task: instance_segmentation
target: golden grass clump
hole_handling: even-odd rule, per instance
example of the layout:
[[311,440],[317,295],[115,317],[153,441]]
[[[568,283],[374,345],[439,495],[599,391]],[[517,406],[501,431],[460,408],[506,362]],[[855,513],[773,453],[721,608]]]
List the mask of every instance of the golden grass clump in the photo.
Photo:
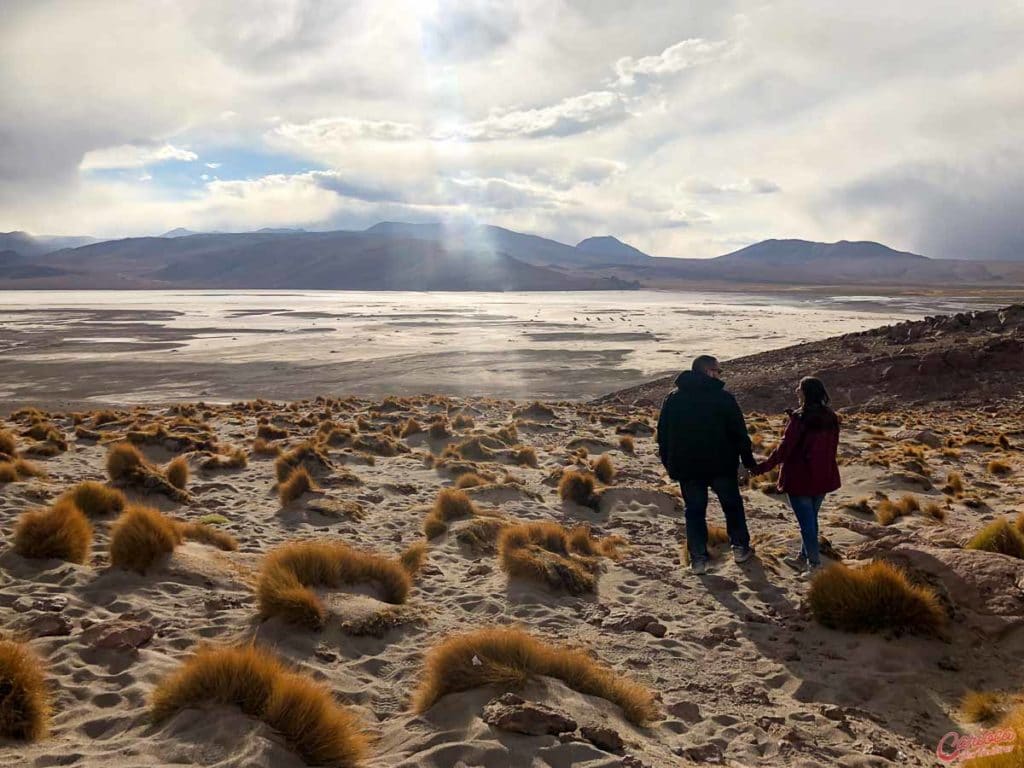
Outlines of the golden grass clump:
[[863,496],[854,501],[843,503],[843,509],[864,514],[873,514],[873,510],[871,504],[872,499],[867,496]]
[[63,500],[46,509],[31,510],[18,517],[13,536],[13,549],[22,557],[38,559],[52,558],[80,564],[85,563],[91,550],[93,539],[92,526],[82,511],[70,501]]
[[90,518],[102,517],[113,514],[119,514],[125,509],[126,499],[121,491],[96,481],[84,481],[74,486],[64,493],[61,498],[69,500]]
[[455,483],[455,488],[463,489],[481,486],[487,484],[487,481],[479,475],[473,472],[468,472],[459,476]]
[[166,468],[166,476],[168,481],[175,487],[182,490],[185,489],[189,479],[190,471],[187,459],[183,456],[178,456],[169,463]]
[[256,433],[256,437],[267,441],[272,440],[276,440],[286,438],[289,434],[287,430],[282,428],[277,427],[269,423],[261,423],[257,428]]
[[278,489],[278,493],[281,504],[285,506],[298,499],[304,494],[315,489],[316,486],[305,467],[299,467],[292,470],[286,480],[279,485]]
[[376,583],[385,601],[394,604],[404,603],[411,587],[411,576],[401,561],[354,549],[339,541],[316,540],[312,541],[287,543],[269,553],[264,561],[257,587],[257,597],[262,617],[281,616],[285,621],[317,629],[322,628],[325,620],[325,607],[310,587],[317,586],[332,588],[361,583]]
[[999,732],[1000,737],[992,747],[1000,746],[1013,747],[1008,752],[976,757],[959,763],[965,768],[1018,768],[1024,764],[1024,705],[1018,704],[1003,716],[987,733],[994,733]]
[[573,595],[596,590],[600,568],[599,555],[616,554],[615,547],[622,541],[618,539],[605,542],[593,539],[587,527],[583,526],[569,530],[554,522],[533,522],[505,526],[498,538],[499,563],[509,576],[528,579],[545,584],[554,589],[564,589]]
[[0,454],[5,454],[11,457],[15,457],[17,450],[17,438],[9,431],[4,429],[0,429]]
[[286,667],[273,654],[251,645],[237,647],[203,648],[157,685],[151,700],[151,714],[156,723],[164,722],[182,709],[204,705],[236,706],[246,715],[260,720],[281,734],[289,744],[307,763],[335,768],[354,768],[362,763],[368,751],[368,740],[358,719],[348,710],[338,704],[326,686]]
[[36,478],[44,478],[47,476],[45,471],[32,462],[18,458],[14,463],[15,469],[19,478],[35,477]]
[[424,521],[424,533],[428,539],[441,535],[447,530],[449,522],[456,519],[468,518],[476,516],[478,512],[471,499],[463,490],[455,488],[444,488],[439,493],[430,511]]
[[183,539],[200,543],[215,547],[224,551],[236,551],[238,547],[237,540],[230,534],[213,527],[205,522],[178,522],[179,534]]
[[253,443],[253,453],[265,456],[278,456],[281,452],[281,447],[263,438],[257,437]]
[[471,416],[463,413],[458,413],[452,420],[452,426],[458,429],[471,428],[475,426],[475,422]]
[[631,455],[635,454],[635,445],[634,438],[630,435],[622,435],[619,439],[619,447],[623,452]]
[[933,501],[932,501],[925,504],[922,511],[926,516],[938,522],[944,522],[947,516],[947,512],[945,508]]
[[22,741],[35,741],[46,735],[51,711],[49,694],[42,669],[42,664],[27,644],[8,640],[0,640],[0,730],[0,738]]
[[419,684],[413,695],[412,705],[416,712],[423,713],[443,696],[484,686],[497,685],[520,687],[535,675],[559,679],[571,688],[583,694],[603,698],[620,707],[628,721],[639,725],[656,719],[659,715],[654,693],[644,686],[625,677],[621,672],[602,666],[586,650],[566,648],[546,643],[522,630],[513,628],[490,628],[453,636],[443,641],[428,653]]
[[947,481],[941,490],[944,494],[948,495],[959,496],[963,494],[965,489],[962,476],[958,472],[952,471],[947,474]]
[[424,430],[420,423],[415,419],[410,417],[404,424],[400,432],[400,436],[404,439],[413,435],[422,433]]
[[171,554],[182,539],[180,527],[176,522],[166,517],[155,509],[143,506],[129,506],[125,512],[116,520],[111,529],[109,548],[110,561],[114,566],[144,574],[159,558]]
[[242,448],[238,446],[230,447],[222,447],[218,448],[219,452],[205,458],[200,465],[202,469],[207,470],[234,469],[241,469],[248,466],[248,453]]
[[994,459],[987,463],[987,471],[991,474],[998,476],[1005,476],[1010,475],[1013,471],[1013,467],[1008,463],[1002,460]]
[[516,446],[512,452],[512,459],[518,466],[527,466],[536,469],[539,465],[536,451],[533,447],[527,446]]
[[593,472],[599,481],[607,485],[613,483],[616,473],[615,468],[609,455],[604,454],[592,463]]
[[920,504],[916,497],[911,494],[906,494],[896,501],[884,499],[879,503],[875,511],[875,515],[878,522],[882,525],[890,525],[898,518],[910,515],[920,510]]
[[403,550],[399,557],[399,561],[403,567],[410,576],[414,576],[419,573],[426,561],[427,555],[427,543],[424,541],[418,541]]
[[1005,517],[1000,517],[985,526],[973,536],[965,546],[966,549],[978,550],[1003,554],[1020,559],[1024,559],[1024,534]]
[[965,721],[971,723],[981,723],[993,721],[1005,713],[1005,696],[1001,693],[970,691],[961,700],[959,707],[960,714]]
[[935,593],[929,588],[912,583],[901,569],[887,562],[877,560],[861,568],[853,569],[841,564],[834,564],[818,572],[813,578],[808,595],[808,602],[815,618],[824,626],[852,632],[889,630],[914,634],[936,634],[945,622],[946,616]]
[[497,550],[497,541],[502,530],[510,524],[500,517],[482,516],[472,520],[467,524],[459,529],[456,534],[456,540],[476,553],[483,554],[494,554]]
[[106,464],[108,475],[112,481],[128,482],[134,479],[147,465],[145,459],[135,446],[126,442],[111,445],[107,455]]
[[564,501],[571,501],[579,505],[593,508],[597,506],[597,498],[595,492],[594,476],[587,472],[581,472],[573,470],[568,470],[563,472],[558,488],[560,498]]
[[13,462],[0,462],[0,484],[3,484],[15,482],[19,479],[17,470]]

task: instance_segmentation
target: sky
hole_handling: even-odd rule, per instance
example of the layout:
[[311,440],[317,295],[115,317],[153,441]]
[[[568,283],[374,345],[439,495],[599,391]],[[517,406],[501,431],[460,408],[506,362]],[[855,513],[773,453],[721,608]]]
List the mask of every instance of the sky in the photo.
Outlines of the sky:
[[482,222],[572,242],[608,233],[658,256],[712,257],[767,238],[876,240],[897,248],[943,258],[1024,259],[1024,2],[975,0],[696,2],[641,0],[254,0],[232,4],[199,0],[1,0],[0,22],[0,231],[109,237],[158,234],[170,229],[243,231],[267,227],[359,230],[381,220]]

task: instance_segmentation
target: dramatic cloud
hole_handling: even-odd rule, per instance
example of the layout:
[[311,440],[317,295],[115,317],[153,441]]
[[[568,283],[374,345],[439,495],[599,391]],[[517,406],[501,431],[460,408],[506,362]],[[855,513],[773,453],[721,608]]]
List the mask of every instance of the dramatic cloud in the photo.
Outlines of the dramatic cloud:
[[766,237],[873,239],[935,257],[1024,258],[1018,212],[1024,203],[1024,154],[1017,148],[1024,124],[1024,7],[1017,3],[840,3],[805,0],[723,0],[715,4],[598,0],[262,0],[243,4],[166,0],[156,5],[98,0],[6,0],[0,36],[0,230],[108,236],[157,233],[176,227],[234,230],[267,226],[362,227],[383,219],[484,221],[570,241],[610,233],[659,256],[713,256]]

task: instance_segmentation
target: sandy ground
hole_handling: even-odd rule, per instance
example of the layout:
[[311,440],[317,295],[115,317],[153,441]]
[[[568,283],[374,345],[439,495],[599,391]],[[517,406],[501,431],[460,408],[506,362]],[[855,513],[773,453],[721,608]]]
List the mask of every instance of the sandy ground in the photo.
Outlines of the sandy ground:
[[[198,470],[201,455],[187,452],[194,469],[187,504],[133,491],[131,497],[188,520],[216,513],[241,545],[236,553],[188,543],[144,576],[112,568],[106,552],[109,522],[97,521],[94,554],[88,565],[23,559],[5,546],[0,556],[0,612],[5,630],[22,633],[45,662],[56,709],[51,736],[37,743],[0,745],[0,764],[15,766],[301,766],[282,737],[231,708],[188,709],[158,727],[148,721],[146,704],[154,685],[202,642],[257,641],[329,685],[338,700],[352,707],[377,739],[368,766],[652,767],[699,764],[817,766],[933,765],[936,742],[951,730],[967,730],[955,708],[967,689],[1021,689],[1024,603],[1015,582],[1024,575],[1021,560],[959,548],[983,522],[1024,502],[1021,410],[959,413],[941,409],[848,418],[842,446],[845,485],[822,509],[822,533],[851,562],[885,551],[902,556],[948,600],[951,621],[942,638],[845,634],[818,626],[804,604],[809,582],[778,559],[798,547],[797,527],[782,497],[754,488],[744,493],[759,557],[741,566],[720,557],[707,577],[694,577],[680,564],[681,503],[660,467],[650,434],[637,434],[635,455],[621,450],[618,431],[629,418],[652,423],[654,413],[555,403],[553,419],[529,412],[517,418],[511,401],[417,398],[389,404],[351,399],[328,409],[339,424],[363,418],[362,432],[374,434],[405,420],[466,412],[476,421],[446,441],[415,434],[403,440],[410,452],[373,458],[345,446],[331,449],[332,467],[319,474],[322,490],[282,508],[275,493],[273,459],[253,454],[243,470]],[[373,590],[361,588],[328,593],[330,619],[320,633],[259,619],[253,590],[262,555],[285,541],[325,536],[389,555],[422,538],[422,517],[440,489],[453,483],[453,469],[428,466],[448,445],[515,423],[519,441],[537,449],[539,467],[514,466],[503,449],[474,465],[495,481],[469,492],[479,506],[513,520],[591,524],[594,534],[624,536],[629,546],[620,562],[607,560],[595,595],[574,596],[506,576],[493,553],[474,551],[457,540],[464,520],[429,542],[429,556],[398,626],[378,637],[347,634],[345,617],[381,607]],[[501,689],[482,689],[446,696],[422,716],[409,712],[409,694],[419,677],[425,651],[451,632],[516,623],[548,641],[586,647],[595,658],[657,691],[663,714],[646,728],[628,724],[616,706],[543,678],[519,693],[572,715],[581,724],[602,724],[618,732],[626,745],[613,753],[580,737],[524,736],[485,725],[480,711]],[[54,423],[71,439],[68,451],[37,461],[49,477],[0,485],[0,530],[8,542],[16,517],[84,479],[103,480],[106,447],[129,429],[174,419],[165,407],[123,411],[124,420],[100,427],[100,439],[75,438],[71,416],[54,415]],[[251,448],[259,415],[289,430],[284,447],[310,437],[327,408],[304,402],[295,407],[212,407],[195,411],[217,442]],[[551,479],[580,459],[579,448],[610,457],[618,471],[595,510],[560,501]],[[942,524],[917,512],[886,527],[842,505],[864,496],[906,494],[937,502],[948,514]],[[142,632],[138,649],[97,647],[97,626]],[[774,442],[783,418],[752,417],[758,443]],[[159,440],[143,448],[150,460],[163,464],[182,447]],[[937,489],[951,469],[963,473],[966,489],[959,499]],[[1013,467],[1009,476],[991,476],[984,465],[997,455]],[[337,512],[339,500],[358,503],[362,516]],[[1010,449],[993,444],[999,432],[1008,435]],[[664,636],[633,627],[661,624]],[[950,438],[957,448],[926,447]],[[723,522],[714,501],[708,519]]]

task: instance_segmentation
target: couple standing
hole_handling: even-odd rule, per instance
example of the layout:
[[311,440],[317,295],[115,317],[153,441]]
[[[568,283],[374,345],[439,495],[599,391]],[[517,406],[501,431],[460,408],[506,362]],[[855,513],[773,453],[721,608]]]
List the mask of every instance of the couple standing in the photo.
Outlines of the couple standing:
[[740,488],[739,463],[750,473],[761,474],[781,465],[778,488],[787,494],[801,531],[802,547],[798,556],[783,558],[787,564],[798,570],[815,570],[821,566],[818,533],[818,513],[825,495],[841,487],[836,456],[839,436],[839,417],[828,407],[829,397],[822,381],[810,377],[802,379],[797,390],[801,408],[788,411],[790,417],[781,443],[764,462],[756,462],[742,412],[734,396],[724,389],[719,361],[705,354],[695,359],[691,368],[676,379],[676,389],[666,397],[659,419],[657,436],[661,460],[670,477],[680,483],[685,507],[686,534],[692,572],[706,574],[708,564],[706,511],[709,487],[716,494],[723,510],[735,560],[740,564],[753,556]]

